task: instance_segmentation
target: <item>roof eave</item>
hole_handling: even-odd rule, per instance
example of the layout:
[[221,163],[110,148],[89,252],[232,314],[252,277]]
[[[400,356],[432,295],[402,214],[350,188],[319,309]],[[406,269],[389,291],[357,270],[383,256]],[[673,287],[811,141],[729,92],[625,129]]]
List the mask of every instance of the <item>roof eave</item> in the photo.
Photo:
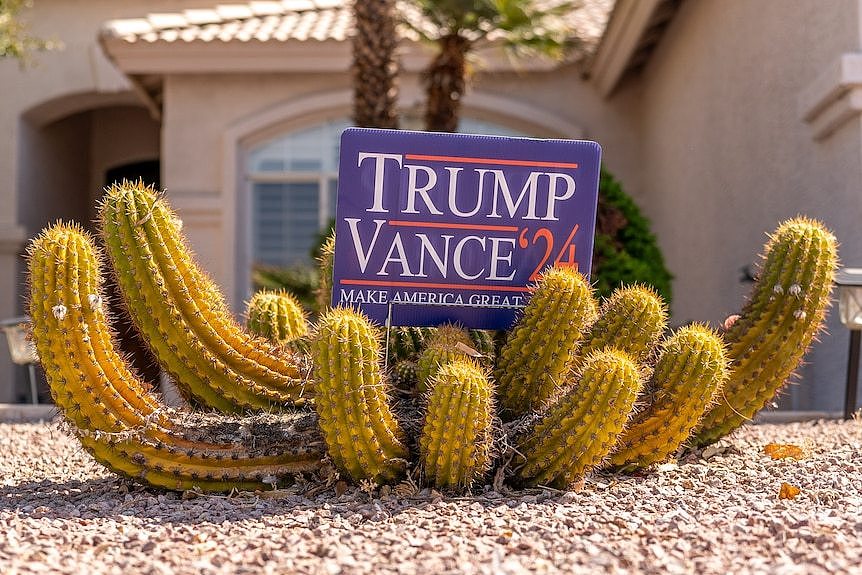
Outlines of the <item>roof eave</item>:
[[[104,51],[120,70],[128,75],[156,74],[203,73],[342,73],[348,71],[351,64],[351,44],[349,40],[260,41],[254,40],[168,42],[164,41],[147,42],[143,41],[129,42],[122,38],[103,36],[101,40]],[[545,58],[533,58],[515,61],[501,44],[489,46],[475,54],[482,72],[545,71],[558,67],[561,63]],[[421,42],[403,41],[399,49],[402,70],[408,73],[418,73],[425,69],[434,52],[429,46]]]
[[596,51],[586,71],[587,76],[603,97],[610,97],[629,71],[637,67],[645,64],[667,25],[675,14],[682,0],[618,0],[612,12],[607,26]]

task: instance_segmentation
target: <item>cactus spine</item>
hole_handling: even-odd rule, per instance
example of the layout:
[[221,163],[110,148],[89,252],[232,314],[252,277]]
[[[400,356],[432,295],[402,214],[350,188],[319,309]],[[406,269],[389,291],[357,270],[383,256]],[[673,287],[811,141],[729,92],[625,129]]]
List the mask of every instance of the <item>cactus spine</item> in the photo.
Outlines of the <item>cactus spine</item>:
[[581,356],[586,356],[609,345],[627,353],[638,362],[643,362],[659,340],[666,327],[667,321],[667,306],[652,288],[639,285],[617,288],[600,308],[599,317],[591,327],[579,352]]
[[647,386],[650,399],[645,410],[637,413],[621,436],[619,444],[609,460],[611,466],[620,467],[625,466],[644,467],[662,461],[677,450],[690,435],[728,376],[728,364],[723,342],[717,334],[705,326],[695,324],[681,328],[664,342],[653,374]]
[[318,267],[319,275],[316,296],[317,309],[319,314],[325,313],[331,306],[333,283],[333,278],[335,247],[335,232],[334,228],[322,246],[318,261]]
[[508,417],[512,418],[542,406],[565,385],[565,379],[573,363],[578,343],[583,333],[596,317],[596,305],[589,285],[579,273],[565,268],[551,268],[545,272],[535,288],[528,304],[501,351],[495,374],[498,383],[501,404]]
[[487,470],[490,463],[491,427],[493,408],[493,390],[491,384],[479,365],[468,359],[451,361],[439,369],[436,375],[429,395],[426,416],[420,439],[420,456],[426,479],[431,484],[437,487],[468,487]]
[[430,382],[442,366],[455,359],[468,357],[467,351],[472,350],[472,340],[469,334],[463,329],[453,325],[445,325],[436,329],[435,333],[431,336],[428,345],[419,357],[417,364],[417,388],[420,393],[424,393],[428,390]]
[[381,351],[376,330],[362,314],[346,308],[333,308],[320,319],[317,336],[312,345],[316,399],[315,404],[330,456],[337,467],[346,472],[355,480],[366,479],[381,482],[396,478],[404,469],[408,452],[403,442],[404,436],[390,409],[388,395],[381,376]]
[[261,290],[254,294],[247,307],[247,327],[250,332],[281,345],[294,341],[308,335],[308,327],[304,311],[301,306],[292,295],[282,290],[277,291]]
[[518,472],[521,478],[531,484],[548,485],[565,488],[596,466],[610,453],[625,425],[642,385],[642,378],[636,365],[629,356],[612,348],[607,348],[589,355],[581,364],[579,382],[561,396],[548,409],[534,429],[518,445],[517,452],[524,455],[526,459]]
[[265,346],[242,331],[233,321],[218,289],[193,261],[181,235],[179,221],[150,187],[127,183],[109,188],[100,210],[104,239],[128,308],[138,330],[149,343],[160,363],[175,379],[179,387],[193,402],[222,411],[269,410],[304,401],[304,380],[296,359],[272,346]]
[[[163,408],[130,371],[115,350],[105,316],[98,259],[92,240],[76,227],[59,224],[44,231],[29,247],[30,312],[33,320],[33,335],[56,405],[76,430],[82,445],[102,464],[121,474],[158,487],[182,490],[197,487],[204,490],[261,489],[299,473],[319,469],[324,445],[311,414],[286,415],[263,422],[233,420],[211,416],[185,416],[185,421],[172,411]],[[230,440],[225,439],[227,428],[237,429],[247,423],[255,424],[270,439],[267,445],[252,446],[250,434],[233,433]]]
[[740,426],[771,400],[797,368],[805,352],[823,324],[837,265],[837,243],[833,235],[819,222],[805,218],[796,218],[781,224],[765,246],[760,275],[749,300],[738,319],[725,334],[729,355],[732,359],[731,374],[716,404],[706,415],[696,436],[696,444],[703,445],[711,443]]

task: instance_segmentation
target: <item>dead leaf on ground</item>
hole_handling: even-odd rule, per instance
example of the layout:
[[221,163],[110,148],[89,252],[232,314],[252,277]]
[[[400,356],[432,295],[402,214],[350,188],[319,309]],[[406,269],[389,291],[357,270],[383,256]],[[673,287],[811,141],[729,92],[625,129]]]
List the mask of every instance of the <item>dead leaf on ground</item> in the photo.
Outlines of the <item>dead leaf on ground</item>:
[[795,499],[801,492],[800,488],[789,484],[784,481],[781,485],[779,493],[779,499]]
[[789,458],[800,459],[804,458],[804,452],[799,446],[792,444],[783,444],[769,443],[763,449],[764,453],[770,456],[774,460]]

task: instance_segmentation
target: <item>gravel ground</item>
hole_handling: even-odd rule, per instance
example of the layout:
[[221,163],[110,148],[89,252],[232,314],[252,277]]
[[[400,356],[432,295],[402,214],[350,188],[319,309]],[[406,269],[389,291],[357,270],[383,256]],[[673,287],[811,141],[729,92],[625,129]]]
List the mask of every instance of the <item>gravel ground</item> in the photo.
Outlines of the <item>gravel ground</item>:
[[[30,573],[178,573],[187,574],[256,573],[550,573],[573,572],[749,573],[862,573],[862,421],[746,426],[731,439],[641,476],[594,475],[577,491],[494,492],[489,486],[470,497],[448,497],[404,485],[371,493],[341,485],[325,490],[310,484],[272,494],[188,497],[149,490],[112,477],[53,424],[0,424],[0,573],[7,575]],[[801,458],[773,459],[763,451],[768,443],[794,444],[802,449]],[[794,499],[778,498],[783,482],[801,490]]]

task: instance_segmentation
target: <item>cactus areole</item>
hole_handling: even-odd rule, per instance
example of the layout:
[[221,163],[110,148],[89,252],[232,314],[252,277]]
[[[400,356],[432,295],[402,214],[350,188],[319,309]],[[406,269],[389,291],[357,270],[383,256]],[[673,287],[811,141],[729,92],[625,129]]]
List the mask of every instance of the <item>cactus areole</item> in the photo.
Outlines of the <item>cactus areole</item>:
[[533,139],[348,128],[342,136],[338,191],[332,305],[358,307],[373,320],[394,325],[431,326],[450,321],[481,329],[504,329],[510,327],[530,288],[544,269],[551,266],[572,268],[589,276],[596,214],[601,147],[595,142]]

